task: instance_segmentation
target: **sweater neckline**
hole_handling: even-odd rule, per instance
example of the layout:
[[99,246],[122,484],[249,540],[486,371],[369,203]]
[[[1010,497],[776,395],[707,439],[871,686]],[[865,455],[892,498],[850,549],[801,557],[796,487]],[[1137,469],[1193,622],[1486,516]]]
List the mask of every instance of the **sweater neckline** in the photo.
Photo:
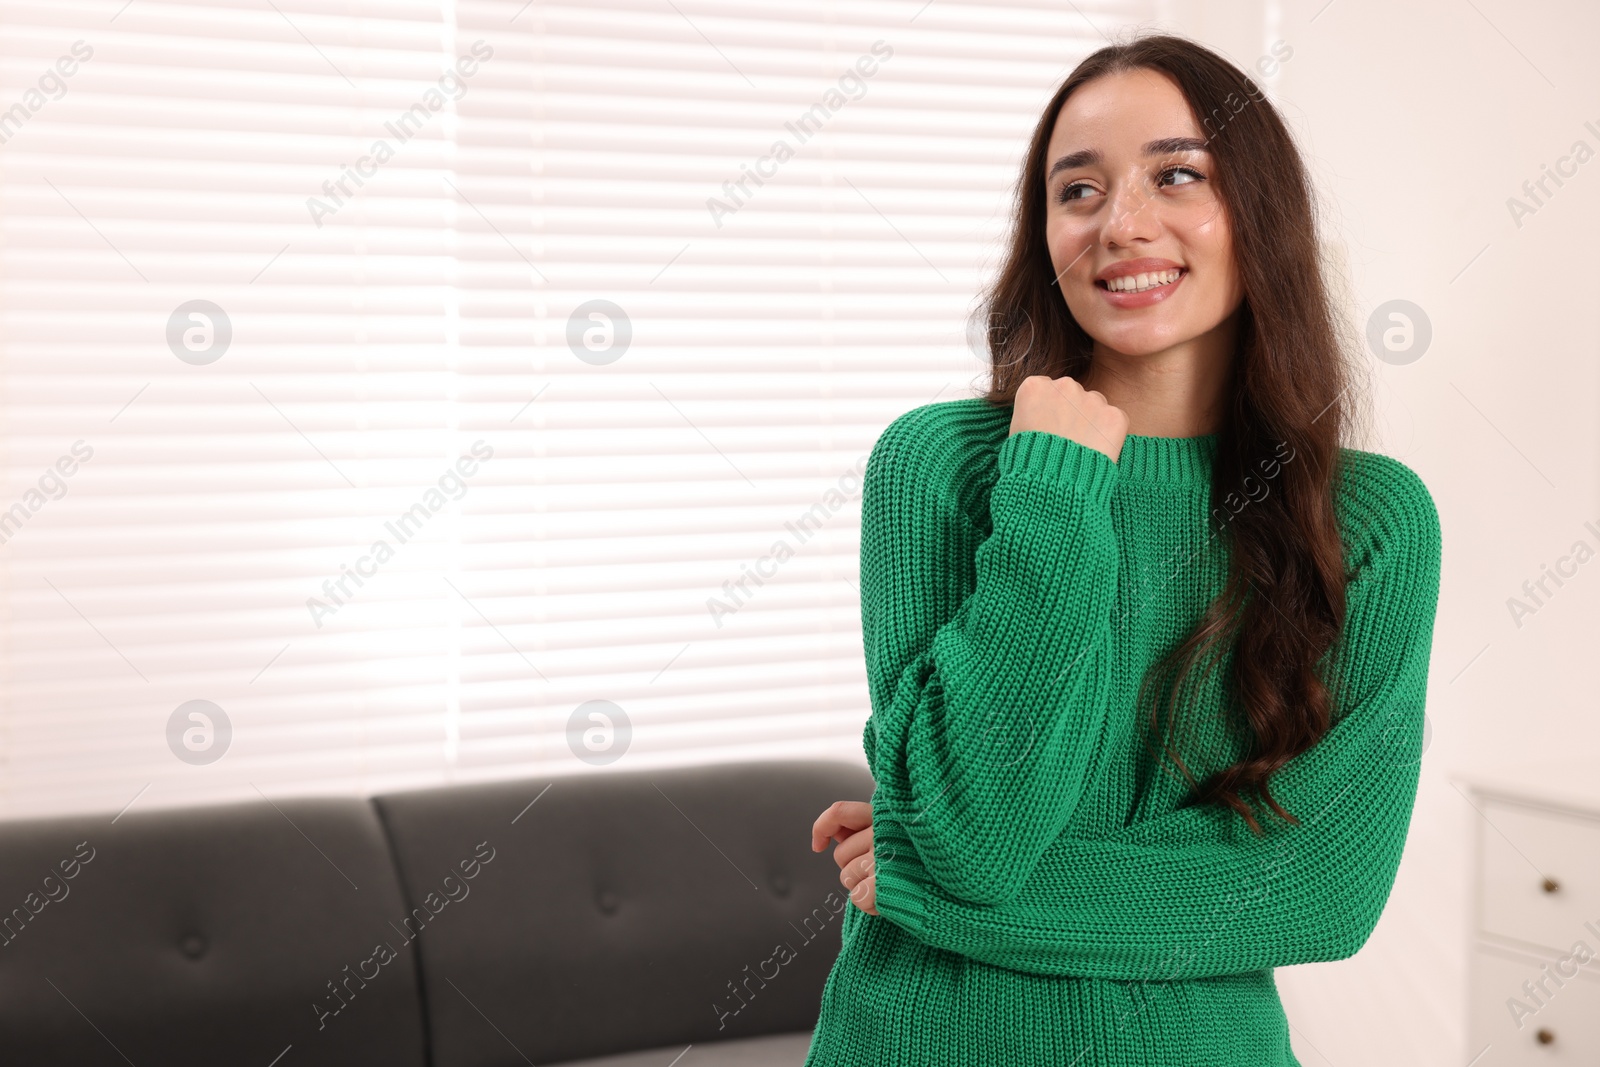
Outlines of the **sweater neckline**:
[[1119,481],[1189,485],[1210,485],[1219,434],[1213,433],[1188,437],[1168,437],[1126,434],[1117,462]]

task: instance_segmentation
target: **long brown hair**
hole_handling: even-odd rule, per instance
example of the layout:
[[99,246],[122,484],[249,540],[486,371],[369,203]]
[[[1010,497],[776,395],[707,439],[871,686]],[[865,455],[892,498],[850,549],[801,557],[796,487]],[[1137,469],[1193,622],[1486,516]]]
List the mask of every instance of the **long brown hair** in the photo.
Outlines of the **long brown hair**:
[[[1332,498],[1342,436],[1353,413],[1346,393],[1354,372],[1351,343],[1321,261],[1311,183],[1288,128],[1257,84],[1223,57],[1181,37],[1157,33],[1101,48],[1078,65],[1049,101],[1032,136],[1017,186],[1012,233],[998,277],[985,292],[978,311],[986,322],[992,366],[988,402],[1008,406],[1025,376],[1082,377],[1090,366],[1093,342],[1073,317],[1057,287],[1045,237],[1046,194],[1043,179],[1050,136],[1064,102],[1082,85],[1104,75],[1149,68],[1175,81],[1204,131],[1215,167],[1212,180],[1228,215],[1244,296],[1239,312],[1238,343],[1217,443],[1210,512],[1214,535],[1226,536],[1230,554],[1227,582],[1190,635],[1153,666],[1139,690],[1167,687],[1150,711],[1151,734],[1187,780],[1197,802],[1227,804],[1260,833],[1252,803],[1261,802],[1290,823],[1299,821],[1272,798],[1268,779],[1294,757],[1312,747],[1328,730],[1334,703],[1317,667],[1338,637],[1345,610],[1344,554]],[[1242,758],[1198,781],[1171,739],[1183,685],[1203,662],[1202,681],[1232,651],[1230,726],[1242,742]]]

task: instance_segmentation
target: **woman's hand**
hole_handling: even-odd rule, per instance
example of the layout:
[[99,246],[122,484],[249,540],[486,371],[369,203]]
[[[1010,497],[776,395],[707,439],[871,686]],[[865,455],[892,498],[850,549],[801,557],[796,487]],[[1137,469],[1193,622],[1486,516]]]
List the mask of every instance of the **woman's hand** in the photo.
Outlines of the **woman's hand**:
[[831,839],[838,842],[834,851],[835,862],[840,868],[840,880],[847,890],[851,901],[865,913],[876,915],[872,819],[872,808],[870,802],[840,801],[834,803],[820,815],[814,824],[812,834],[812,849],[819,852]]
[[1023,379],[1015,395],[1010,434],[1030,430],[1054,433],[1104,453],[1114,461],[1118,459],[1128,428],[1128,416],[1120,409],[1110,405],[1102,393],[1084,389],[1075,379],[1065,376],[1053,379],[1044,375],[1034,375]]

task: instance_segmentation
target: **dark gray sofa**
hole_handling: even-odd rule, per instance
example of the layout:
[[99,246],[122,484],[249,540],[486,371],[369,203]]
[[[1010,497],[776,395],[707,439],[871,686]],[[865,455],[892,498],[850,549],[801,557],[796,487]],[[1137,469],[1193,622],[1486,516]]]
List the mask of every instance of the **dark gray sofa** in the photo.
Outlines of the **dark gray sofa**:
[[285,800],[0,823],[0,1061],[18,1067],[183,1067],[187,1065],[459,1067],[577,1064],[612,1067],[802,1064],[848,903],[829,852],[809,851],[810,823],[834,799],[869,799],[873,782],[864,768],[838,761],[788,761],[584,775],[441,788],[356,799]]

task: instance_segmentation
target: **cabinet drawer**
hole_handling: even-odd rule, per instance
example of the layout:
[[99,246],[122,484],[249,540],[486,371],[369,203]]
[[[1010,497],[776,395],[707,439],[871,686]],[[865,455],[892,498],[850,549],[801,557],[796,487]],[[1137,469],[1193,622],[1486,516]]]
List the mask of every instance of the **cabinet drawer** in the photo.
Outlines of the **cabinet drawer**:
[[[1535,1065],[1594,1065],[1600,1062],[1600,955],[1582,967],[1566,956],[1547,959],[1527,958],[1478,946],[1471,958],[1470,1055],[1483,1054],[1473,1067],[1531,1067]],[[1576,977],[1561,977],[1561,986],[1550,976],[1564,957],[1566,972],[1577,971]],[[1533,1014],[1512,1011],[1514,1003],[1520,1003]],[[1524,989],[1525,981],[1533,987],[1537,1000]],[[1591,948],[1596,948],[1594,938],[1586,938]],[[1538,988],[1543,979],[1548,995]]]
[[1584,921],[1600,919],[1600,821],[1487,800],[1481,806],[1491,826],[1480,820],[1479,929],[1485,934],[1517,940],[1565,954],[1579,938],[1587,937],[1592,947],[1600,945],[1584,928]]

